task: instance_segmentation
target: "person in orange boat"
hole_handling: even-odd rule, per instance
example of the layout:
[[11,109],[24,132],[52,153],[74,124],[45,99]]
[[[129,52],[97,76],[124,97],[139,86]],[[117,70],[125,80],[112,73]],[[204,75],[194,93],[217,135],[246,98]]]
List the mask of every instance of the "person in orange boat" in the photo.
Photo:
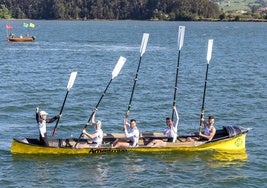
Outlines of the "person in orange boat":
[[40,143],[45,146],[49,146],[46,130],[46,123],[51,123],[58,119],[60,119],[62,115],[61,114],[57,115],[50,119],[47,119],[47,117],[48,113],[44,111],[39,111],[39,109],[40,108],[36,107],[36,120],[39,128],[40,138]]

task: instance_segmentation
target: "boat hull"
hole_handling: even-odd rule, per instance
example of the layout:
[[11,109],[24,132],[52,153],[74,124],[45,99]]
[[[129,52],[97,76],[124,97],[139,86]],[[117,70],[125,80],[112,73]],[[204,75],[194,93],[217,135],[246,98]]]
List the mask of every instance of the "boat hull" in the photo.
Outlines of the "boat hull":
[[77,149],[70,147],[47,147],[38,145],[28,144],[20,141],[16,139],[13,139],[11,147],[11,153],[28,154],[77,154],[87,154],[88,152],[88,148],[81,149]]
[[16,37],[12,38],[8,38],[8,41],[11,42],[34,42],[35,41],[35,37],[29,37],[23,38],[25,37],[21,38],[19,37]]
[[[177,143],[166,142],[166,145],[163,147],[147,147],[144,140],[151,140],[155,138],[160,138],[159,134],[153,133],[149,134],[144,134],[140,139],[140,143],[138,147],[118,148],[112,148],[108,145],[117,138],[123,138],[124,135],[119,133],[106,135],[104,138],[104,142],[103,147],[97,147],[99,148],[91,147],[90,143],[87,147],[83,148],[75,147],[78,139],[56,139],[50,140],[51,146],[42,146],[37,142],[40,142],[36,139],[25,138],[21,139],[13,139],[11,147],[11,153],[28,154],[61,154],[70,155],[104,153],[129,152],[151,153],[152,152],[185,152],[206,151],[211,150],[227,152],[241,152],[246,150],[246,135],[248,131],[245,131],[237,135],[231,136],[227,136],[219,137],[211,141],[203,141],[187,142],[185,137],[178,137],[180,141],[175,142]],[[83,143],[87,143],[89,140],[82,140]],[[155,135],[157,136],[152,137],[151,134]],[[80,140],[79,144],[82,142]]]

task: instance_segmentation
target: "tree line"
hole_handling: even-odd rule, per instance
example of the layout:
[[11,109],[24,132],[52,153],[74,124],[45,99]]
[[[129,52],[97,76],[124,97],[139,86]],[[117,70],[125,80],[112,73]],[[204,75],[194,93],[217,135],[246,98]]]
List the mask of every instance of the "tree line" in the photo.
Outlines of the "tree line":
[[125,20],[129,19],[134,20],[161,20],[176,21],[181,20],[186,21],[208,19],[215,19],[219,18],[220,13],[218,5],[212,0],[0,0],[0,18],[6,19],[10,18],[19,19],[45,19],[50,20],[54,19],[71,20],[103,19],[114,20]]

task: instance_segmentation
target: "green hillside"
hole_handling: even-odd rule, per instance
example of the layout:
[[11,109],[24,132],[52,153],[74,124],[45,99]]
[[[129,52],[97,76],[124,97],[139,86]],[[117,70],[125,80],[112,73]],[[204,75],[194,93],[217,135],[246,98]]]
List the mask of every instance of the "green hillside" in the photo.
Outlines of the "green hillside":
[[219,5],[220,9],[227,12],[227,11],[244,10],[252,10],[250,9],[254,6],[261,7],[267,6],[267,0],[217,0],[217,1]]

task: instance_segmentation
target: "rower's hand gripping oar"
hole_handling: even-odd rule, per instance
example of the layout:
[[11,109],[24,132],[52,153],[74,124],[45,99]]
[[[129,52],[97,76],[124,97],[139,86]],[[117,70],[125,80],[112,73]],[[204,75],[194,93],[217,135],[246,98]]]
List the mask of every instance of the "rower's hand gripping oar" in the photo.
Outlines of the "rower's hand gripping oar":
[[[69,92],[73,85],[77,75],[77,72],[71,72],[71,74],[68,82],[66,95],[65,96],[61,109],[59,114],[61,115],[63,111],[64,106]],[[60,118],[58,118],[55,126],[52,133],[52,136],[55,136],[53,135],[57,132],[56,131],[59,121]]]
[[[109,82],[100,98],[98,102],[90,116],[88,120],[83,129],[87,129],[86,128],[90,122],[100,103],[111,83],[114,78],[117,77],[123,66],[126,61],[126,58],[125,58],[121,56],[118,61],[112,72],[112,76]],[[75,149],[80,140],[83,134],[82,131],[81,133],[76,144],[75,145]]]
[[205,100],[206,90],[208,75],[209,63],[211,59],[212,51],[213,43],[213,39],[209,39],[208,43],[207,56],[207,60],[206,73],[205,80],[204,89],[203,96],[202,105],[201,112],[200,121],[199,128],[199,132],[201,132],[202,122],[202,118],[204,118],[204,110]]
[[138,80],[138,76],[141,63],[141,61],[142,57],[146,50],[147,44],[149,38],[149,34],[147,33],[143,33],[142,42],[141,41],[140,52],[140,57],[136,73],[133,86],[132,89],[131,96],[129,101],[128,108],[126,114],[126,118],[127,120],[130,112],[130,110],[133,97],[136,84],[137,80]]
[[[179,26],[178,35],[178,45],[179,49],[178,54],[177,66],[176,71],[176,77],[174,90],[173,107],[174,107],[177,105],[176,104],[176,98],[178,86],[178,76],[180,64],[180,56],[181,50],[183,46],[184,41],[185,27],[186,26]],[[172,112],[172,122],[174,119],[174,108],[173,109]]]

